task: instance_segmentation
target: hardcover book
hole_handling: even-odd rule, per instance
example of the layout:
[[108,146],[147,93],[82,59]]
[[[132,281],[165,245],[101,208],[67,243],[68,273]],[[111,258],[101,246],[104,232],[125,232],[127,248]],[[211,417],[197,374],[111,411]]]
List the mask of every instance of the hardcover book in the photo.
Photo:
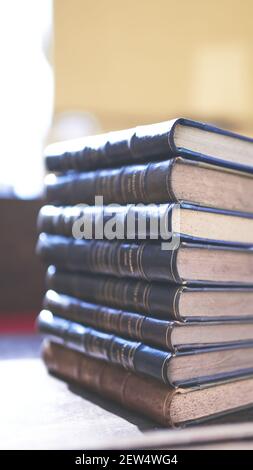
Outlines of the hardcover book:
[[55,315],[71,321],[95,328],[106,332],[116,334],[120,336],[142,342],[158,348],[171,351],[182,350],[187,350],[199,347],[223,345],[242,342],[253,343],[253,319],[244,320],[197,321],[192,321],[184,322],[160,320],[133,312],[116,309],[105,306],[87,302],[50,290],[45,295],[43,303],[44,309],[48,310]]
[[152,377],[163,383],[173,386],[196,386],[221,380],[228,380],[253,374],[253,344],[244,343],[239,345],[230,345],[217,347],[170,352],[154,348],[148,345],[103,332],[54,315],[48,310],[42,310],[38,318],[38,326],[40,331],[51,339],[71,348],[79,351],[89,356],[101,359],[108,362],[119,365],[128,370]]
[[48,201],[58,205],[69,205],[85,203],[90,205],[95,204],[95,196],[103,196],[103,204],[155,203],[182,202],[231,210],[253,212],[253,174],[233,171],[229,169],[216,167],[202,162],[192,161],[178,157],[172,160],[161,161],[153,163],[126,166],[114,169],[97,170],[93,172],[79,173],[71,173],[61,176],[50,174],[46,176],[46,191]]
[[47,288],[68,295],[87,301],[136,312],[165,320],[176,320],[180,321],[197,319],[201,320],[214,319],[253,318],[253,286],[242,287],[200,286],[184,286],[165,283],[137,281],[130,279],[119,279],[108,276],[74,273],[62,271],[50,265],[46,277]]
[[188,388],[174,388],[142,375],[137,375],[118,366],[107,363],[103,361],[86,356],[77,351],[52,342],[43,342],[43,357],[46,365],[50,372],[59,376],[68,381],[75,382],[79,385],[134,411],[144,415],[164,426],[180,426],[199,422],[238,410],[252,406],[253,402],[253,379],[250,377],[230,382],[214,384],[208,387]]
[[192,241],[212,243],[240,245],[253,245],[253,215],[249,213],[243,213],[186,204],[177,205],[173,204],[143,205],[130,205],[124,206],[75,206],[59,207],[51,205],[45,205],[40,210],[37,223],[39,232],[44,232],[54,235],[61,235],[78,239],[91,239],[126,240],[130,241],[139,240],[153,240],[170,241],[172,237],[179,237],[183,241]]
[[61,172],[70,170],[85,171],[93,169],[120,165],[145,160],[154,160],[164,158],[170,158],[175,155],[183,155],[190,159],[192,158],[232,168],[238,168],[248,171],[252,171],[253,143],[252,139],[211,125],[182,118],[176,119],[155,124],[140,126],[135,128],[98,135],[50,145],[45,152],[47,168],[51,171]]
[[61,236],[49,235],[42,233],[37,244],[37,252],[47,265],[53,265],[65,271],[109,274],[120,278],[125,277],[141,279],[151,281],[164,281],[175,283],[189,284],[194,282],[208,284],[212,283],[229,284],[253,284],[253,251],[252,247],[248,249],[244,248],[181,242],[177,249],[162,249],[161,243],[149,241],[135,243],[92,240],[77,240]]

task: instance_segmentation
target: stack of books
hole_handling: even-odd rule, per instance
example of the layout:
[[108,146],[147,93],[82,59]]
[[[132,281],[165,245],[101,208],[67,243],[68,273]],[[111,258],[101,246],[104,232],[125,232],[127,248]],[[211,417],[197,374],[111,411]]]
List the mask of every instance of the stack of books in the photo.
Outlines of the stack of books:
[[46,279],[47,291],[38,321],[39,330],[47,336],[43,348],[43,356],[49,371],[111,399],[164,425],[181,425],[202,420],[253,405],[253,140],[212,126],[184,119],[175,120],[52,145],[47,148],[46,163],[50,173],[46,179],[47,204],[41,209],[38,220],[40,236],[36,250],[48,267]]

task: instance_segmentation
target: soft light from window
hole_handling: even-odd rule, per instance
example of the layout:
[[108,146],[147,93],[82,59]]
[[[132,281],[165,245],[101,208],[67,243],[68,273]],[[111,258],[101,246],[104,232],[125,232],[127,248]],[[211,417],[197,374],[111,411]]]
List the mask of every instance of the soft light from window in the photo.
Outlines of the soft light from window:
[[52,19],[52,0],[35,1],[31,0],[1,0],[0,7],[0,150],[1,167],[0,178],[0,189],[1,193],[8,187],[16,196],[26,198],[38,196],[42,192],[44,174],[42,153],[44,141],[46,137],[52,116],[53,104],[53,77],[51,67],[46,56],[47,49],[49,45]]

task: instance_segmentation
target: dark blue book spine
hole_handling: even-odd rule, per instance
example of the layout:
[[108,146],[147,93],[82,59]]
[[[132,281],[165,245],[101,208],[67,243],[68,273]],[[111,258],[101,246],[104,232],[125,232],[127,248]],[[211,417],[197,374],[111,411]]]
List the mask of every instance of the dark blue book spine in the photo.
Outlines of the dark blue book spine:
[[185,287],[164,283],[151,283],[129,279],[119,279],[108,276],[96,275],[89,275],[74,273],[58,270],[51,265],[47,272],[46,280],[48,289],[56,290],[56,292],[65,294],[90,302],[94,302],[116,308],[122,308],[132,311],[147,314],[145,315],[169,321],[181,320],[179,310],[179,298]]
[[173,322],[165,321],[148,317],[137,313],[113,308],[99,304],[86,302],[79,299],[50,290],[46,293],[43,304],[44,309],[51,311],[54,315],[68,319],[68,320],[90,326],[103,331],[119,335],[130,339],[137,340],[161,349],[173,351],[173,346],[171,343],[171,335],[173,327]]
[[173,127],[177,120],[172,120],[167,122],[144,126],[140,126],[135,128],[112,132],[96,136],[84,138],[74,142],[74,149],[70,142],[68,146],[63,144],[57,145],[50,145],[46,150],[45,155],[47,168],[49,171],[62,172],[70,170],[83,171],[93,170],[97,168],[103,168],[141,161],[151,159],[159,159],[170,156],[175,150],[171,133]]
[[[106,239],[106,226],[113,220],[117,227],[117,232],[114,239],[125,240],[142,240],[149,239],[153,240],[166,238],[170,239],[172,230],[171,221],[172,212],[174,204],[133,205],[128,204],[124,206],[113,205],[113,207],[104,205],[88,207],[84,205],[62,207],[50,205],[43,206],[40,211],[38,218],[38,231],[56,235],[60,235],[82,239],[100,239],[96,234],[96,224],[101,227],[102,239]],[[188,205],[183,207],[192,210],[198,210],[197,207]],[[205,208],[209,211],[211,209]]]
[[119,203],[117,204],[145,203],[176,202],[177,199],[172,189],[170,178],[171,169],[176,159],[153,163],[125,166],[118,168],[99,170],[93,172],[77,173],[71,173],[66,175],[48,179],[46,187],[48,201],[56,204],[69,205],[84,203],[91,204],[95,204],[95,196],[103,196],[103,204]]
[[186,126],[199,129],[206,132],[222,135],[253,144],[253,140],[235,133],[215,127],[215,126],[183,118],[176,119],[155,124],[140,126],[135,128],[118,131],[96,136],[87,137],[66,145],[65,143],[58,145],[54,144],[49,146],[46,151],[46,164],[49,171],[60,172],[75,170],[80,172],[121,165],[140,161],[155,160],[163,158],[170,158],[178,154],[182,154],[188,158],[206,162],[225,167],[247,171],[252,173],[253,167],[249,165],[242,165],[238,163],[226,161],[214,155],[206,155],[193,152],[186,148],[178,148],[175,143],[174,134],[177,125]]
[[[76,206],[62,207],[46,205],[41,208],[38,218],[38,231],[50,235],[56,235],[64,237],[73,238],[79,241],[89,241],[90,250],[92,246],[91,240],[97,240],[97,245],[102,251],[103,241],[110,241],[110,248],[112,243],[117,241],[121,242],[122,250],[129,250],[127,241],[134,247],[134,242],[139,245],[145,241],[150,242],[155,246],[155,243],[169,242],[173,247],[177,246],[180,241],[182,242],[248,248],[253,245],[248,243],[243,243],[211,238],[196,237],[182,232],[178,233],[173,230],[172,221],[172,214],[175,204],[136,205],[129,204],[125,206],[96,206],[88,207],[84,205]],[[245,212],[227,210],[195,205],[191,204],[181,203],[180,208],[176,207],[179,215],[182,214],[187,216],[187,210],[192,211],[206,213],[221,214],[230,218],[234,216],[235,224],[240,217],[240,219],[253,219],[253,214]],[[53,239],[48,238],[43,234],[38,247],[49,249],[49,244],[56,244]],[[113,238],[109,238],[106,229],[107,223],[111,224],[112,219],[118,230],[112,233]],[[97,234],[96,227],[98,223],[102,233]],[[161,263],[161,255],[158,262]],[[170,243],[175,240],[177,243]]]
[[178,283],[183,282],[178,273],[177,268],[177,250],[162,250],[160,242],[123,242],[100,240],[77,240],[70,238],[42,233],[39,238],[36,251],[47,265],[54,265],[60,268],[71,271],[75,271],[108,274],[121,278],[126,277],[141,279],[148,281],[167,281],[173,283]]
[[141,343],[127,340],[120,337],[104,333],[77,323],[69,321],[53,315],[49,310],[43,310],[38,317],[38,326],[40,331],[55,340],[69,347],[82,352],[88,356],[98,358],[121,366],[129,370],[152,377],[166,384],[170,384],[169,373],[169,363],[172,356],[171,353],[156,349]]
[[[191,243],[180,243],[179,249],[163,250],[161,243],[148,241],[136,243],[99,240],[77,240],[70,238],[42,233],[40,236],[37,245],[37,252],[46,265],[54,265],[59,268],[67,271],[76,272],[107,274],[120,278],[125,278],[138,279],[146,281],[155,281],[182,284],[191,282],[191,277],[184,279],[180,277],[177,268],[177,259],[180,248],[194,252],[194,249],[198,248],[207,252],[211,255],[212,251],[218,255],[219,251],[223,252],[230,251],[235,254],[243,252],[248,253],[249,257],[252,253],[252,246],[214,245]],[[212,279],[206,279],[202,282],[208,283],[212,283]],[[202,281],[202,277],[200,273],[198,282]],[[223,282],[226,283],[226,277]]]

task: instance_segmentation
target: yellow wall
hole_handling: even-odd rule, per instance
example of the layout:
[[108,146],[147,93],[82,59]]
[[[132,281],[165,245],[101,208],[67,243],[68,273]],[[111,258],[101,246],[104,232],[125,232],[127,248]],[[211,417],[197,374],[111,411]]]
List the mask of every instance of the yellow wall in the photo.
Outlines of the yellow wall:
[[118,128],[143,122],[151,122],[179,115],[191,116],[228,123],[232,127],[251,129],[253,121],[253,0],[178,0],[55,0],[55,52],[54,57],[56,80],[56,111],[75,110],[91,111],[100,119],[105,129]]

